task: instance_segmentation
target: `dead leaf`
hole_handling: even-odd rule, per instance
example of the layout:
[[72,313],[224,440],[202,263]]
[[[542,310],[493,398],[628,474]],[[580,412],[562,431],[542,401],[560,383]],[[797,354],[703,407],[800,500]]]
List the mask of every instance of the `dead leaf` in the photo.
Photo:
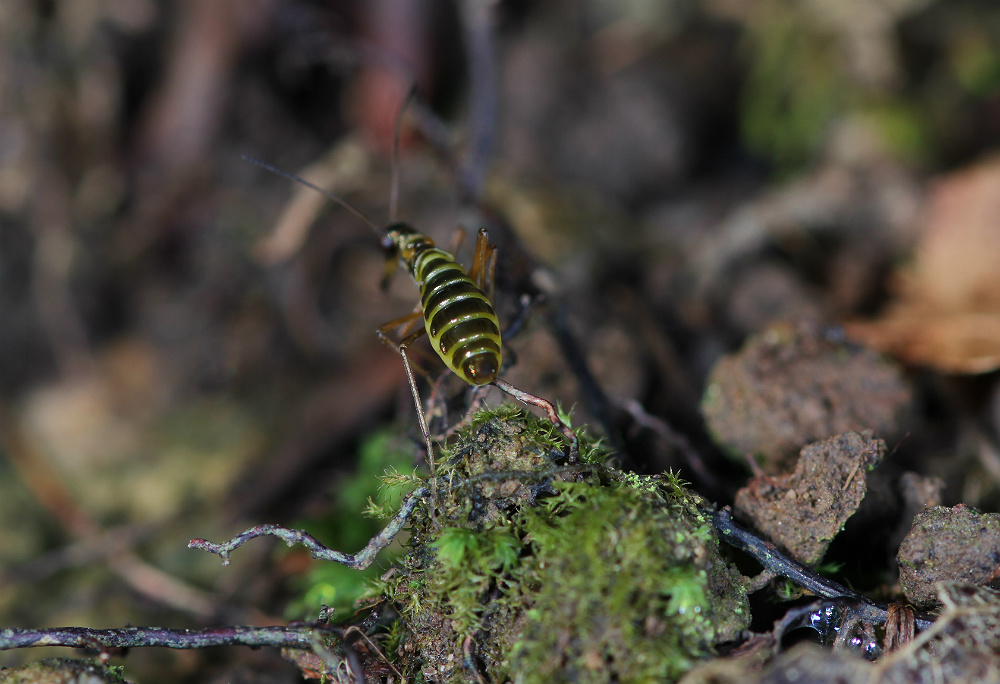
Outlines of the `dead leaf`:
[[923,231],[912,266],[897,275],[897,296],[880,319],[868,322],[850,322],[844,325],[848,335],[864,344],[893,355],[908,363],[929,366],[949,373],[964,374],[984,373],[1000,368],[1000,230],[1000,157],[995,157],[972,168],[955,173],[939,181],[932,187],[925,214]]

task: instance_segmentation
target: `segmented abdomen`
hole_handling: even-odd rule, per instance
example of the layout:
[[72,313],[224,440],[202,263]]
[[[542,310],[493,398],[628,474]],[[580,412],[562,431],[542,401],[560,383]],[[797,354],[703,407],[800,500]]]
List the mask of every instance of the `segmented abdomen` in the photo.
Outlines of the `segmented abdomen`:
[[488,299],[450,254],[428,242],[414,250],[410,269],[420,290],[421,304],[426,330],[434,348],[448,367],[466,382],[475,385],[487,384],[496,379],[501,365],[501,340],[497,316]]

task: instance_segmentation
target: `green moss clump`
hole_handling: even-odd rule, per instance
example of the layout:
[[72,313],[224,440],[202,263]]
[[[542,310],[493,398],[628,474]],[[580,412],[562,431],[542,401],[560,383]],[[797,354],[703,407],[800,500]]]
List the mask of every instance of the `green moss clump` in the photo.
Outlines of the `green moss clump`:
[[409,552],[398,569],[376,586],[377,601],[395,605],[401,619],[395,624],[390,655],[409,680],[431,682],[474,682],[473,667],[492,681],[543,682],[663,682],[676,680],[720,643],[736,639],[750,618],[741,576],[719,556],[715,532],[701,510],[705,503],[673,476],[643,477],[602,466],[603,453],[581,434],[581,464],[562,465],[565,441],[548,423],[514,409],[504,408],[477,416],[441,460],[436,506],[419,510],[413,517]]

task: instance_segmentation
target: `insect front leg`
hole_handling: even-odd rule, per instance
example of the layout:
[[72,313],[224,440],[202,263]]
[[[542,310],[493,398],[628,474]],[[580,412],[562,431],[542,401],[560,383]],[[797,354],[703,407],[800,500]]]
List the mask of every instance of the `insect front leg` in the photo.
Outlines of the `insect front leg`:
[[[394,251],[386,253],[385,265],[383,275],[380,281],[380,288],[383,292],[387,291],[396,272],[397,272],[398,258]],[[386,326],[382,326],[384,329]]]

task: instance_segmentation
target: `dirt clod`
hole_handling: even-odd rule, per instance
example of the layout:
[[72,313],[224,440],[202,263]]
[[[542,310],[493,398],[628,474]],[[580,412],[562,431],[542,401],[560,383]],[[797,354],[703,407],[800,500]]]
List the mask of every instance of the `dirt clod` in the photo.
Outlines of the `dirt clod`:
[[981,586],[995,582],[1000,572],[1000,513],[983,513],[971,507],[959,505],[952,508],[932,507],[915,516],[911,529],[900,546],[897,558],[900,571],[900,582],[907,599],[919,608],[928,609],[940,605],[938,582],[961,582]]
[[777,476],[762,475],[754,478],[736,494],[735,503],[737,515],[749,521],[777,545],[799,561],[811,565],[821,560],[829,544],[848,518],[855,512],[865,495],[867,472],[881,461],[886,449],[884,441],[872,437],[871,430],[861,434],[850,432],[804,447],[793,473]]
[[912,402],[912,394],[897,365],[869,350],[844,342],[832,330],[805,323],[794,324],[784,323],[772,327],[759,336],[751,338],[739,352],[721,359],[712,371],[702,404],[702,410],[708,426],[716,441],[739,457],[752,453],[767,472],[775,472],[791,462],[802,445],[846,432],[870,429],[887,438],[897,433]]

